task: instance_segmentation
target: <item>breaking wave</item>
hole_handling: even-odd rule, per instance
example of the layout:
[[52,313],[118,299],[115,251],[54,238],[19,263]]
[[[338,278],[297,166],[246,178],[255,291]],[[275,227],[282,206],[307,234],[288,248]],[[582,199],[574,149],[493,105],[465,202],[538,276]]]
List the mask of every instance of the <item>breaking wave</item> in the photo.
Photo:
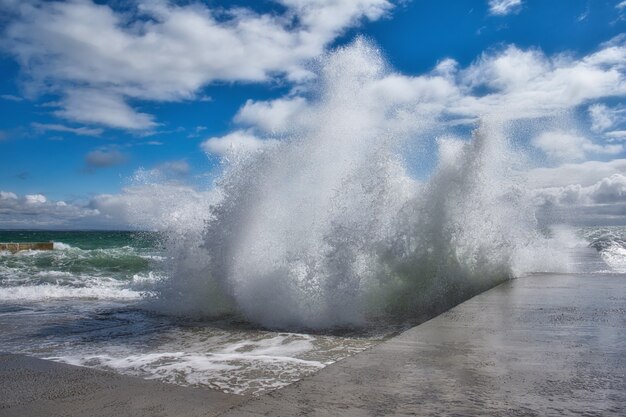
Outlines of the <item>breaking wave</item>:
[[589,246],[597,250],[600,254],[605,263],[609,266],[612,272],[621,273],[626,273],[626,228],[618,226],[612,226],[614,227],[595,228],[583,231],[584,238],[589,242]]
[[54,242],[54,251],[24,251],[13,254],[9,252],[0,252],[0,301],[23,301],[32,302],[46,300],[80,299],[103,300],[136,300],[150,294],[156,282],[163,278],[161,271],[164,258],[158,255],[157,249],[124,245],[115,247],[86,249],[60,242]]
[[[227,156],[214,198],[203,205],[187,205],[176,210],[177,216],[169,228],[170,279],[163,281],[154,305],[171,313],[213,316],[238,312],[253,322],[275,328],[321,328],[364,325],[371,319],[409,319],[441,311],[501,281],[529,271],[554,271],[566,268],[549,241],[538,232],[532,202],[528,199],[520,169],[524,156],[511,146],[504,124],[495,117],[486,117],[468,137],[432,136],[433,126],[441,126],[445,121],[431,119],[428,112],[371,99],[371,87],[391,74],[378,50],[360,38],[351,46],[339,49],[324,59],[319,74],[320,89],[313,93],[292,132],[281,141],[252,152],[234,150]],[[409,173],[416,168],[406,162],[409,151],[437,140],[438,160],[430,178],[421,182]]]

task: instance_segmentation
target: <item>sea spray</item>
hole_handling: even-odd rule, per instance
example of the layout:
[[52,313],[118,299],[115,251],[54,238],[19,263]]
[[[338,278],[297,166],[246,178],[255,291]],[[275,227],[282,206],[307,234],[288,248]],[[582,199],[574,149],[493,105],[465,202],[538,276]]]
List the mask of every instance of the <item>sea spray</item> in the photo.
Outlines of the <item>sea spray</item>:
[[409,318],[442,310],[494,284],[526,270],[534,255],[531,248],[542,246],[532,208],[517,167],[520,159],[507,142],[505,125],[496,117],[487,117],[469,139],[438,139],[439,163],[429,180],[423,183],[410,177],[402,154],[408,143],[431,140],[426,132],[439,122],[424,110],[412,110],[411,103],[400,104],[372,100],[372,87],[392,77],[378,51],[362,38],[351,45],[337,50],[325,58],[320,72],[319,89],[299,115],[299,123],[287,137],[251,151],[232,149],[216,187],[218,197],[209,204],[191,208],[195,220],[187,224],[182,217],[180,232],[170,234],[173,259],[169,280],[164,283],[156,304],[170,312],[213,316],[228,313],[242,313],[248,320],[275,328],[321,328],[362,325],[375,318]]

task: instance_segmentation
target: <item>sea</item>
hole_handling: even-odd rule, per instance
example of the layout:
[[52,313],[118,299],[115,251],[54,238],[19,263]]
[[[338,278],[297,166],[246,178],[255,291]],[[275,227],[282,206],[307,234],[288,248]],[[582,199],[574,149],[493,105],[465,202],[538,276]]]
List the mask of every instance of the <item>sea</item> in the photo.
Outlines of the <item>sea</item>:
[[[107,370],[185,386],[201,386],[229,393],[258,395],[287,385],[342,359],[369,348],[402,330],[406,323],[322,331],[282,331],[255,324],[236,314],[208,318],[163,313],[152,308],[157,284],[167,279],[169,256],[160,233],[115,231],[0,231],[0,242],[54,242],[54,251],[0,252],[0,351],[30,355],[49,360]],[[570,273],[601,274],[626,273],[626,226],[578,228],[569,244],[583,262],[572,266]]]
[[0,231],[0,242],[54,242],[54,251],[0,252],[0,352],[18,353],[70,364],[108,370],[185,386],[202,386],[228,393],[256,395],[285,386],[330,364],[369,348],[391,334],[390,330],[372,332],[341,330],[342,334],[300,333],[268,330],[231,315],[208,319],[161,314],[152,310],[150,302],[155,284],[163,279],[168,260],[160,233],[113,231]]

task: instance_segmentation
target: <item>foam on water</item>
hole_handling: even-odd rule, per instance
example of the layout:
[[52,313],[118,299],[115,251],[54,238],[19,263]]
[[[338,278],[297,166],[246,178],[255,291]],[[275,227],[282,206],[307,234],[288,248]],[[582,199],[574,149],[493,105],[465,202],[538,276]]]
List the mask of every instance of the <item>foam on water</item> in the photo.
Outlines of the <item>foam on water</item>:
[[584,239],[589,242],[588,246],[598,251],[602,259],[608,267],[602,272],[626,273],[626,227],[616,226],[608,227],[590,228],[582,230],[581,234]]
[[145,296],[144,293],[125,288],[118,288],[102,285],[80,288],[65,287],[56,285],[23,285],[17,286],[0,288],[0,301],[24,302],[77,299],[106,300],[138,300]]
[[258,394],[284,386],[307,375],[312,374],[337,359],[333,356],[327,357],[325,362],[311,358],[305,359],[315,352],[314,337],[307,335],[286,334],[268,335],[258,338],[254,337],[228,343],[219,342],[212,344],[194,342],[191,346],[187,345],[185,351],[161,351],[169,346],[160,347],[159,352],[148,353],[116,352],[87,355],[75,355],[48,357],[50,359],[81,366],[92,366],[113,370],[127,374],[189,386],[209,386],[225,392],[237,394]]

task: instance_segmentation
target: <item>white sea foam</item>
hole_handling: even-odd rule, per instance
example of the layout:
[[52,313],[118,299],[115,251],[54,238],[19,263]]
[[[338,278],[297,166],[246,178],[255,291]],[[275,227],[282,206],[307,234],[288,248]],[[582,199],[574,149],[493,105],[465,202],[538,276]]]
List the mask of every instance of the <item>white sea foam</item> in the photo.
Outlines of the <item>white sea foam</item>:
[[0,301],[29,301],[27,302],[53,300],[78,299],[113,300],[134,300],[141,299],[144,295],[144,293],[125,288],[119,288],[103,286],[85,287],[80,288],[54,285],[24,285],[22,286],[0,287]]
[[[236,335],[232,334],[218,344],[217,348],[197,341],[189,346],[189,339],[184,339],[187,343],[185,351],[164,351],[144,353],[135,353],[120,349],[111,348],[107,353],[90,354],[86,352],[48,357],[50,359],[76,365],[111,369],[122,373],[140,376],[149,379],[156,379],[181,385],[198,385],[209,386],[226,392],[238,394],[258,394],[282,387],[314,372],[335,361],[331,360],[321,361],[305,357],[315,353],[316,347],[312,344],[317,338],[307,335],[279,334],[254,340],[248,339],[232,340]],[[335,360],[342,357],[334,353]]]
[[54,250],[68,250],[74,248],[70,245],[62,242],[53,242],[53,246]]

